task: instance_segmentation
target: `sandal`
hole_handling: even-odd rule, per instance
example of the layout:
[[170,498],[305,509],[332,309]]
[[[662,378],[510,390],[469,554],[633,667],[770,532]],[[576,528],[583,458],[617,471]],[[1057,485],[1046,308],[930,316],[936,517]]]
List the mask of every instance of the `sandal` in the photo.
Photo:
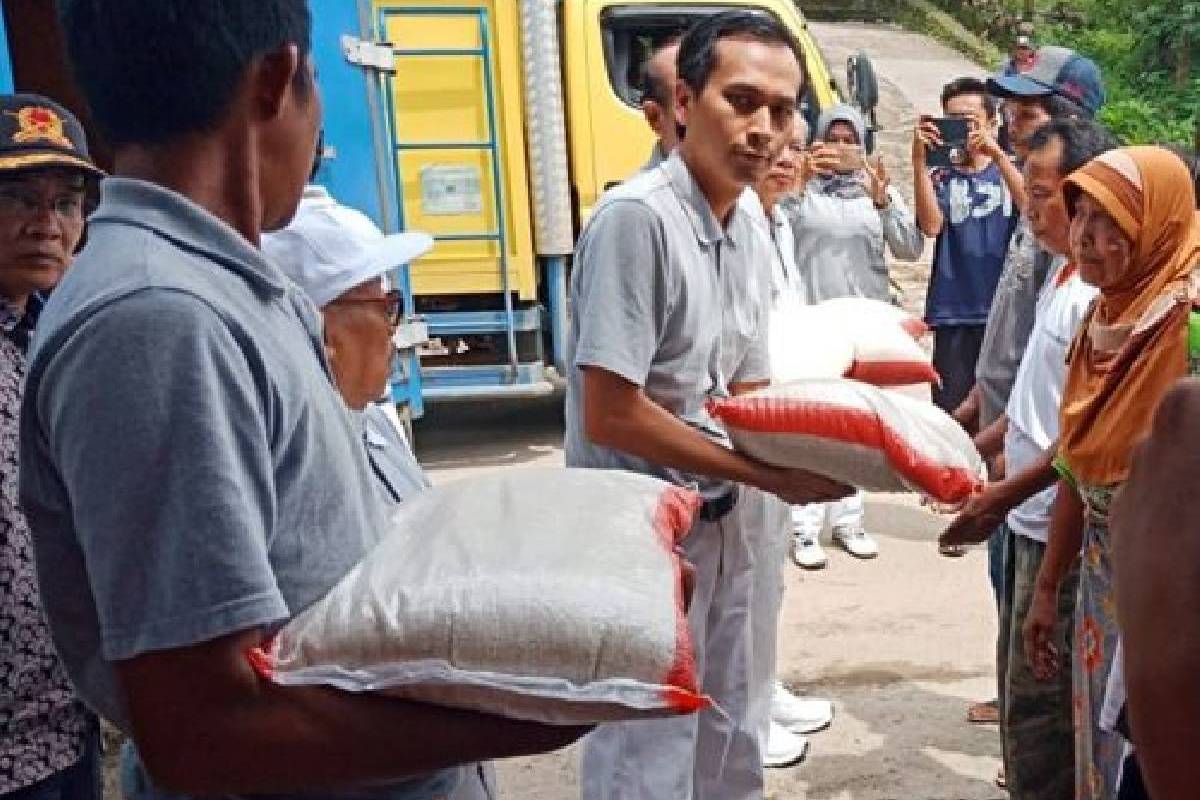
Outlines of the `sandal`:
[[969,706],[967,714],[967,720],[974,724],[999,724],[999,712],[997,700],[991,700],[982,702],[975,703]]

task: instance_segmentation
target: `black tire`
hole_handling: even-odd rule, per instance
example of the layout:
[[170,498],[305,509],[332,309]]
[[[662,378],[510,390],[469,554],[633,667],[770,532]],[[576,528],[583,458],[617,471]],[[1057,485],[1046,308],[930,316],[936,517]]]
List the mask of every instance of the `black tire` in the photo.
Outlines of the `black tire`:
[[870,59],[864,51],[860,51],[848,59],[847,66],[847,81],[850,101],[862,111],[865,116],[872,117],[879,100],[879,88],[876,74]]

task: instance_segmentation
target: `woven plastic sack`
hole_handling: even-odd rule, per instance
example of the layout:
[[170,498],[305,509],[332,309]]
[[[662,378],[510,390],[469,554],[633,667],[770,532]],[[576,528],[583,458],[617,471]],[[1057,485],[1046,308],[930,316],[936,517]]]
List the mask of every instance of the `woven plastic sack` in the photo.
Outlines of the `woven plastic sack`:
[[852,320],[871,319],[894,322],[907,332],[914,339],[919,339],[929,333],[930,328],[924,321],[898,306],[871,298],[859,297],[845,297],[826,300],[818,306],[835,317]]
[[820,378],[847,377],[880,386],[903,386],[922,383],[937,384],[941,381],[932,365],[930,355],[916,340],[928,329],[923,322],[895,306],[866,298],[839,298],[808,306],[790,303],[775,308],[770,315],[770,354],[772,377],[775,382]]
[[320,684],[555,724],[584,724],[691,713],[709,705],[697,688],[692,647],[682,599],[681,566],[674,547],[690,529],[700,502],[698,495],[653,478],[617,471],[570,469],[514,469],[434,488],[405,503],[382,542],[324,598],[287,623],[266,647],[251,654],[251,662],[263,677],[287,685]]
[[[880,315],[865,315],[855,318],[848,318],[846,323],[854,345],[854,361],[844,376],[878,386],[901,386],[922,383],[940,384],[940,379],[931,362],[931,356],[896,319]],[[878,303],[880,307],[887,308],[886,304]]]
[[854,360],[854,344],[848,332],[840,325],[832,325],[825,314],[817,311],[818,306],[805,306],[798,303],[786,303],[772,310],[769,319],[769,354],[772,379],[778,382],[827,377],[843,377],[850,369]]
[[725,425],[736,448],[754,458],[779,467],[803,468],[868,491],[897,492],[916,491],[941,502],[956,503],[966,499],[981,486],[984,465],[968,434],[948,415],[933,405],[849,379],[822,379],[777,385],[733,398],[716,399],[709,403],[709,411]]

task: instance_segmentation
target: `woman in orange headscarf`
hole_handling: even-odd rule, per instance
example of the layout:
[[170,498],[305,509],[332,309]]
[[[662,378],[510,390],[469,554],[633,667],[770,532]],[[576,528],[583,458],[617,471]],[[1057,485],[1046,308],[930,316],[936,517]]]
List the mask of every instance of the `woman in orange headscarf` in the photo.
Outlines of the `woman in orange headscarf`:
[[1190,340],[1200,340],[1200,322],[1192,323],[1197,293],[1193,276],[1200,267],[1200,232],[1191,175],[1181,159],[1161,147],[1137,147],[1108,152],[1069,177],[1063,187],[1072,216],[1072,255],[1083,278],[1101,291],[1070,351],[1068,377],[1063,399],[1058,467],[1061,479],[1048,546],[1025,630],[1026,648],[1035,673],[1045,677],[1061,667],[1052,639],[1059,582],[1082,551],[1073,661],[1076,701],[1077,797],[1083,800],[1109,800],[1115,796],[1123,749],[1121,737],[1102,728],[1102,714],[1117,638],[1110,543],[1109,509],[1113,496],[1128,475],[1134,444],[1149,431],[1154,411],[1171,384],[1190,373],[1200,373],[1200,351],[1191,353]]

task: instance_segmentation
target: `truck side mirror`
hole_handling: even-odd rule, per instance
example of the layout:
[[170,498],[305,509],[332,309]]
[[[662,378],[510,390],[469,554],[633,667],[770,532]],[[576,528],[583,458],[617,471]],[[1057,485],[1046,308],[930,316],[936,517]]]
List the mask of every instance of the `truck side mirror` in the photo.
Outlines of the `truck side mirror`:
[[879,99],[879,89],[878,82],[872,62],[866,52],[861,50],[848,58],[846,70],[846,83],[850,102],[859,109],[868,123],[867,140],[863,144],[868,153],[875,152],[875,135],[878,128],[876,109]]

